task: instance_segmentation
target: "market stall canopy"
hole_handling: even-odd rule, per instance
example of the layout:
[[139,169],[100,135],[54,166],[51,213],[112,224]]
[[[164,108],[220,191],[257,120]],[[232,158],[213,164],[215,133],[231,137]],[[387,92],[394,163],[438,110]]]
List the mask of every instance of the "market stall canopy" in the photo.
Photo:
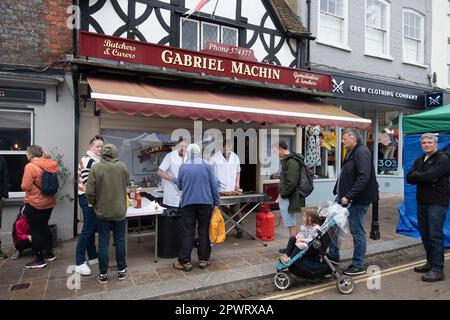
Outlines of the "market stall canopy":
[[219,91],[207,90],[198,86],[181,86],[177,84],[167,85],[144,83],[120,80],[88,77],[88,82],[91,88],[91,97],[96,100],[96,109],[103,109],[114,113],[119,112],[131,115],[139,113],[147,116],[158,115],[162,117],[174,116],[184,118],[226,121],[227,120],[273,124],[274,123],[294,124],[302,126],[313,125],[367,129],[370,125],[371,121],[342,110],[333,105],[313,100],[302,100],[291,98],[282,98],[260,94],[244,94],[242,89],[238,91]]
[[416,133],[437,132],[441,132],[450,131],[450,104],[440,107],[427,111],[403,117],[403,132],[406,134]]

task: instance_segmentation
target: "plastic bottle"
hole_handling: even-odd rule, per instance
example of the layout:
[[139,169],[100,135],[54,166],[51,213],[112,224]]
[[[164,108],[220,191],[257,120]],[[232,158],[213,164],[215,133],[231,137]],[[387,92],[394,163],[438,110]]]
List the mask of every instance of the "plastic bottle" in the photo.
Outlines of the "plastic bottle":
[[140,191],[136,191],[135,196],[135,204],[136,202],[135,208],[141,208],[142,206],[142,199],[140,193]]

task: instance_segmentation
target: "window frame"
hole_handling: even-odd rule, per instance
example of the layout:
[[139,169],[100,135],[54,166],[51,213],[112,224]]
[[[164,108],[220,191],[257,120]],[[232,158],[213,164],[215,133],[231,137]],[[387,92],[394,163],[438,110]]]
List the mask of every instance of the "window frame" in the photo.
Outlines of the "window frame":
[[180,40],[179,47],[182,49],[188,50],[192,50],[194,49],[184,48],[183,45],[183,23],[184,21],[188,21],[196,23],[197,27],[197,47],[195,51],[199,51],[199,47],[200,45],[199,41],[200,33],[200,21],[197,20],[180,18],[181,21],[180,26]]
[[[340,0],[343,1],[343,16],[341,17],[337,15],[327,12],[323,12],[321,9],[321,0],[318,3],[318,26],[317,30],[318,38],[316,42],[322,44],[342,49],[349,51],[351,51],[348,45],[348,23],[349,17],[348,0]],[[331,42],[324,40],[324,38],[320,31],[321,27],[321,20],[322,22],[321,15],[322,13],[330,16],[338,18],[343,20],[342,27],[342,37],[341,42]]]
[[[26,113],[30,114],[30,145],[34,144],[34,110],[32,109],[21,109],[8,107],[8,106],[4,107],[0,104],[0,114],[3,112],[7,112]],[[28,151],[24,150],[15,151],[7,150],[1,150],[0,148],[0,155],[4,156],[13,155],[26,155]],[[25,196],[25,192],[21,191],[11,192],[13,191],[11,191],[7,194],[9,194],[9,198],[22,198]]]
[[[425,25],[425,16],[419,12],[415,10],[408,8],[404,8],[402,16],[402,49],[403,63],[406,63],[420,65],[424,65],[424,47],[425,49],[424,43],[425,39],[424,35],[425,35],[424,29]],[[405,39],[409,39],[411,40],[418,41],[418,39],[411,38],[405,35],[405,13],[410,13],[415,15],[420,18],[420,40],[418,56],[419,54],[419,60],[417,61],[408,60],[406,57],[406,52]]]
[[[386,5],[386,20],[385,27],[386,25],[386,30],[372,26],[368,26],[367,21],[367,10],[368,0],[365,0],[364,24],[365,28],[364,27],[365,35],[364,37],[365,41],[365,55],[382,58],[384,59],[393,60],[393,59],[390,53],[391,45],[390,46],[391,30],[391,3],[387,1],[383,0],[372,0]],[[368,40],[367,36],[368,32],[367,31],[369,27],[373,29],[378,30],[385,32],[384,53],[374,52],[368,50],[367,41]]]

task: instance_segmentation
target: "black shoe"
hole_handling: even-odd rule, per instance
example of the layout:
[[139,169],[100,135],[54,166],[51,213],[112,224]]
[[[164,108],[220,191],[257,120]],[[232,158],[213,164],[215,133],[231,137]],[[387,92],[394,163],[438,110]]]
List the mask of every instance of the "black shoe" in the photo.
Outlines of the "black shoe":
[[431,270],[431,266],[427,263],[424,264],[424,265],[416,267],[413,268],[414,272],[421,273],[426,273],[430,271]]
[[236,237],[238,239],[244,238],[243,237],[243,233],[240,229],[238,232],[237,230]]
[[352,276],[362,274],[363,274],[367,271],[363,268],[359,268],[352,265],[348,267],[348,269],[343,272],[344,274]]
[[118,271],[118,279],[120,280],[124,280],[127,276],[127,269],[125,269],[121,271]]
[[286,248],[281,248],[280,250],[279,248],[279,253],[282,254],[286,254],[287,250]]
[[44,262],[46,261],[39,261],[36,259],[32,261],[25,264],[25,268],[30,269],[44,268],[48,265]]
[[97,276],[97,281],[101,284],[107,284],[108,282],[108,274],[103,274],[99,273]]
[[326,256],[331,263],[335,265],[338,265],[340,262],[340,258],[331,257],[330,255],[326,254]]
[[444,274],[441,270],[440,272],[431,270],[421,277],[422,279],[422,281],[429,282],[435,282],[439,281],[444,280]]

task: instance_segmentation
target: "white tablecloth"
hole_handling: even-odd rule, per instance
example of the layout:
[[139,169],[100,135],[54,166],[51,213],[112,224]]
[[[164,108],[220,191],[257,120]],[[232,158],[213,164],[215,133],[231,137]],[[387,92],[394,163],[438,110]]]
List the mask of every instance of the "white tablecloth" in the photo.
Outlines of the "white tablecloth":
[[163,209],[155,209],[154,205],[152,208],[151,203],[151,201],[143,196],[142,201],[142,207],[138,209],[133,207],[128,207],[126,216],[127,218],[132,217],[144,216],[155,215],[159,215],[163,213]]

